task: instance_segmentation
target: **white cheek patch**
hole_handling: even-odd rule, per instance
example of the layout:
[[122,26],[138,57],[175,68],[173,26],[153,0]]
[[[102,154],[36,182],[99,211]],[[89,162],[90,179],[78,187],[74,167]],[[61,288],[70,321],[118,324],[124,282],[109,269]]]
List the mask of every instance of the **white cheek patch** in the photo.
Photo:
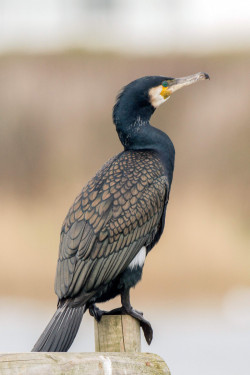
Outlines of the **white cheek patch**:
[[143,246],[135,257],[129,265],[128,267],[132,270],[133,269],[137,267],[137,266],[142,267],[144,264],[146,256],[146,248],[147,247]]
[[162,104],[167,101],[170,97],[169,95],[166,99],[161,95],[162,90],[162,86],[160,84],[160,86],[152,88],[149,91],[149,96],[151,105],[155,108],[159,107]]

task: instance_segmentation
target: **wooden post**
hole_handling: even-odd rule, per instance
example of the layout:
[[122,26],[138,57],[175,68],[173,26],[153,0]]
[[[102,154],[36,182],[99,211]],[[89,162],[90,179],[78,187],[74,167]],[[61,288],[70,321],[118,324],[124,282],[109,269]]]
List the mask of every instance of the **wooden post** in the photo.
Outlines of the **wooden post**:
[[104,315],[98,324],[95,319],[94,323],[95,333],[95,352],[141,352],[141,347],[140,326],[139,321],[128,315],[115,315],[111,316],[107,315]]
[[144,353],[56,353],[34,353],[22,353],[0,354],[0,374],[3,375],[171,375],[164,361],[158,356],[154,354]]
[[0,375],[102,375],[171,375],[166,364],[159,356],[149,353],[140,353],[140,327],[138,321],[128,315],[122,316],[117,316],[103,316],[100,323],[95,323],[95,337],[96,353],[27,353],[0,354]]

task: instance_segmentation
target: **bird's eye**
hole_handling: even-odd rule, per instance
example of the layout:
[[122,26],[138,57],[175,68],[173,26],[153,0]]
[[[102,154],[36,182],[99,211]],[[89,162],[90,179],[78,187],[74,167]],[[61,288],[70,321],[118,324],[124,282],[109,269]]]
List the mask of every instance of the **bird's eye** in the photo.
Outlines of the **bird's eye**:
[[168,82],[167,81],[163,81],[162,84],[163,87],[168,87]]

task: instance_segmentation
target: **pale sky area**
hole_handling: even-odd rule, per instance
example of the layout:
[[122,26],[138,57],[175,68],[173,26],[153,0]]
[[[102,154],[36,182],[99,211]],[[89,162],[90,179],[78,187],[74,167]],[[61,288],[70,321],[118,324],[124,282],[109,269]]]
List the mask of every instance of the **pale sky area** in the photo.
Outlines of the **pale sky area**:
[[147,53],[188,52],[202,52],[237,50],[245,50],[250,48],[250,0],[190,0],[186,1],[182,0],[21,0],[0,0],[0,52],[17,50],[30,51],[36,51],[61,50],[71,48],[85,48],[93,50],[106,50],[128,52]]

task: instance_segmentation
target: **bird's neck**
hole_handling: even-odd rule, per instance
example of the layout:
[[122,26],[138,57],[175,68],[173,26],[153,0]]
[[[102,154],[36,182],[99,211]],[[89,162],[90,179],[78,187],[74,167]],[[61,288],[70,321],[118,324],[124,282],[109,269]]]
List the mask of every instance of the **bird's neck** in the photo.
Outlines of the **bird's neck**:
[[175,152],[173,144],[167,134],[156,128],[150,125],[149,120],[142,117],[138,115],[138,116],[128,121],[128,117],[124,121],[116,119],[115,123],[117,132],[121,142],[123,145],[125,150],[150,150],[154,151],[159,154],[161,159],[167,176],[170,184],[171,184],[173,175]]

